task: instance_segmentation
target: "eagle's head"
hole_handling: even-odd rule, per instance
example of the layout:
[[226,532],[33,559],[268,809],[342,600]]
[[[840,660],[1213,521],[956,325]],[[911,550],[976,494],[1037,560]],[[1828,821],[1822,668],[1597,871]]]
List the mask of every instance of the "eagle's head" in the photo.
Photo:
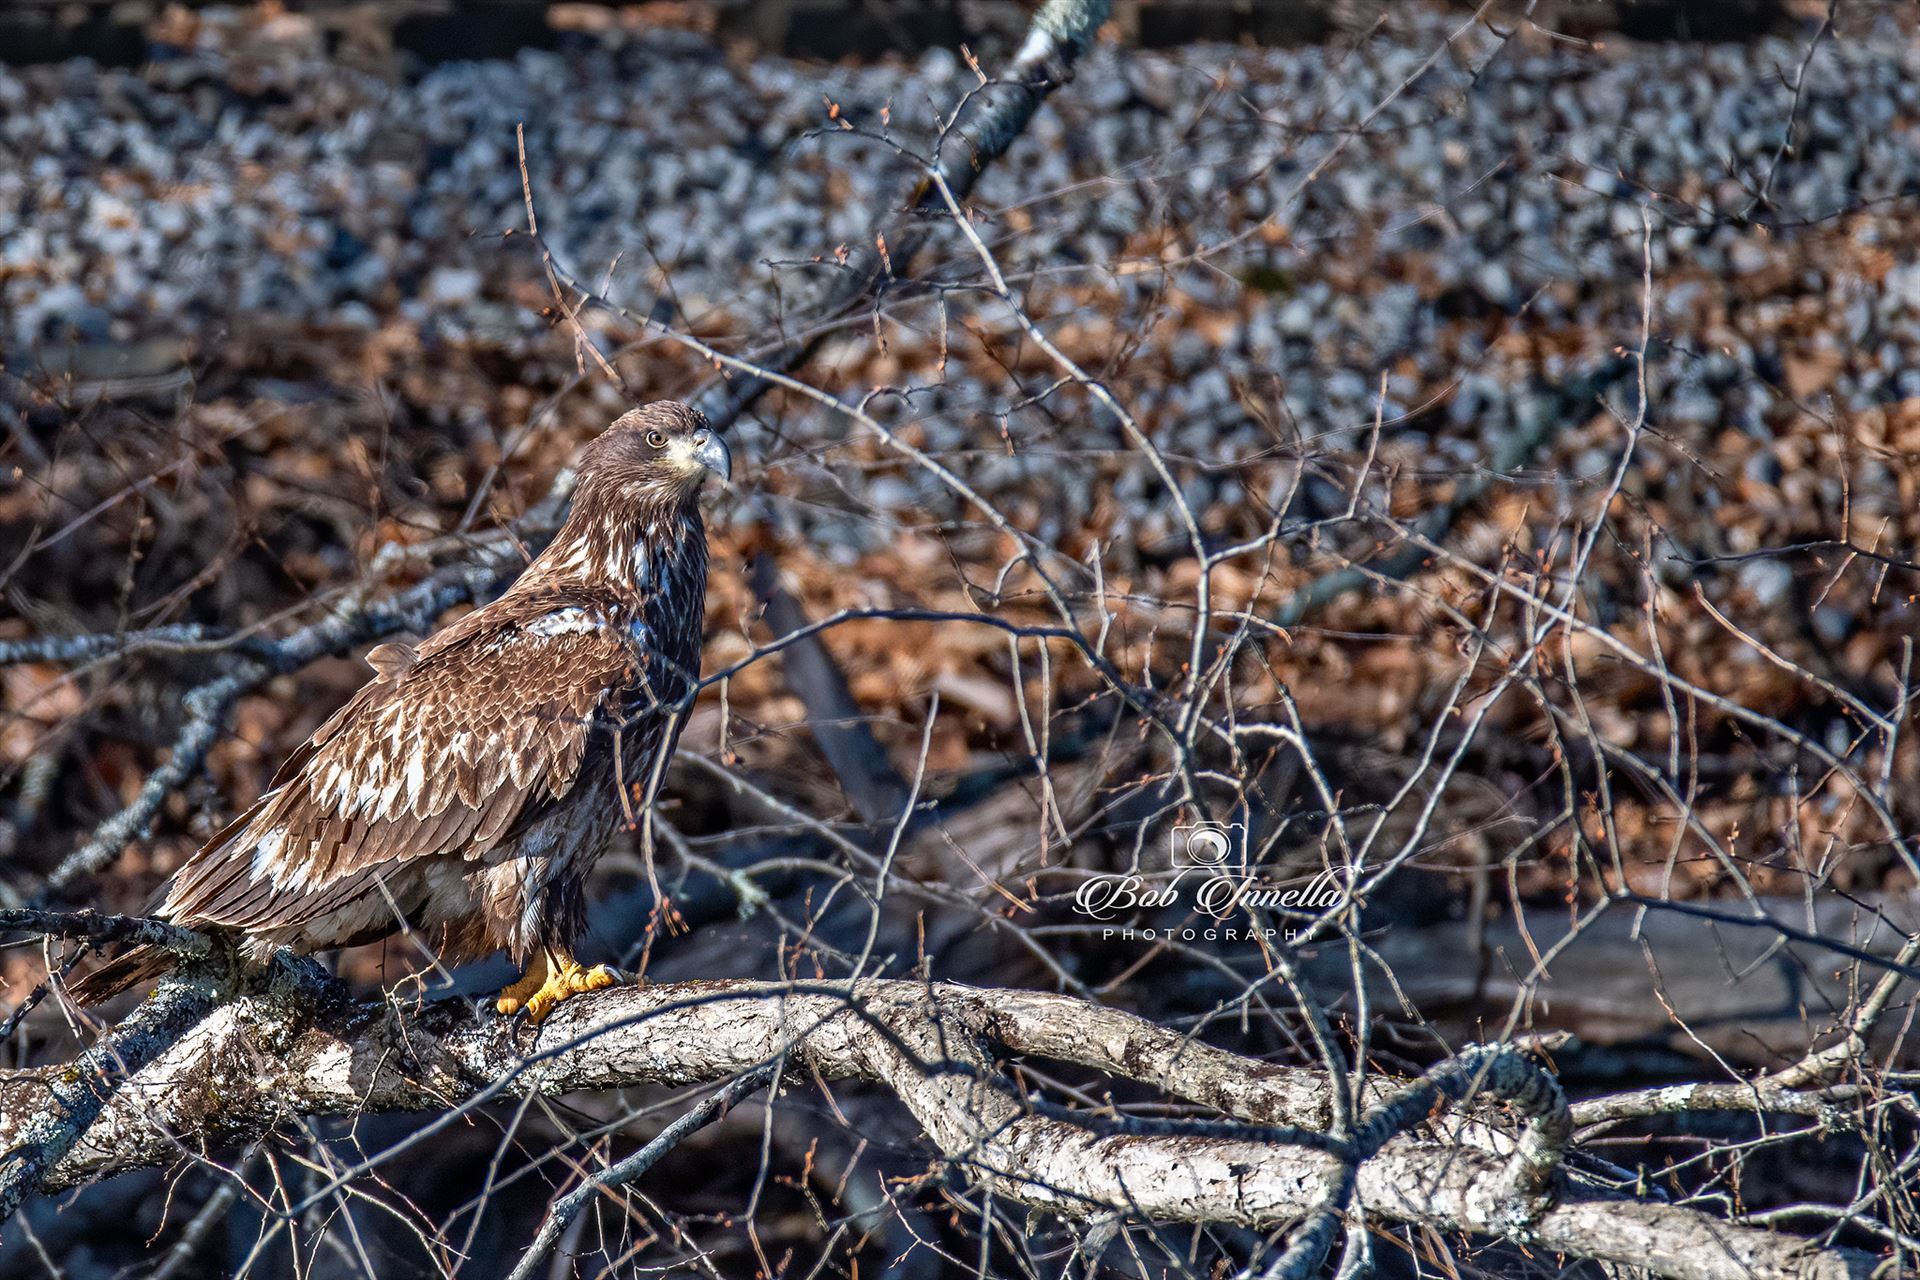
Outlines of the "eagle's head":
[[592,581],[624,594],[656,581],[662,565],[679,565],[703,583],[706,559],[704,532],[697,497],[708,473],[730,479],[730,450],[701,413],[681,403],[662,401],[631,410],[616,420],[583,450],[577,462],[578,478],[566,524],[511,590],[534,591],[561,581]]
[[691,501],[708,473],[730,480],[731,456],[726,444],[700,411],[674,401],[660,401],[631,410],[616,420],[583,451],[578,465],[581,491],[591,490],[641,506],[663,501],[674,504]]

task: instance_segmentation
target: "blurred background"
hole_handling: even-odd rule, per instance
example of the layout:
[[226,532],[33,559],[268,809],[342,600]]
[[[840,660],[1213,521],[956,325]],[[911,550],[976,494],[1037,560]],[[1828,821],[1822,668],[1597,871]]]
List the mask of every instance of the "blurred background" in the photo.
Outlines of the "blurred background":
[[[1781,1068],[1831,1040],[1915,926],[1920,747],[1909,720],[1920,543],[1920,55],[1911,4],[1752,0],[1463,4],[1126,0],[967,205],[975,244],[936,201],[912,221],[925,244],[857,308],[821,309],[819,291],[909,202],[940,123],[1020,48],[1034,6],[1014,2],[321,0],[253,5],[15,0],[0,11],[0,715],[0,898],[133,911],[366,677],[366,644],[440,623],[512,576],[459,573],[501,525],[542,537],[542,504],[579,446],[634,401],[724,394],[738,378],[668,332],[748,360],[798,336],[818,342],[795,376],[860,416],[778,387],[730,425],[736,482],[713,515],[705,692],[666,788],[657,843],[623,835],[599,871],[593,951],[656,977],[846,975],[877,911],[879,972],[1071,990],[1281,1061],[1308,1061],[1270,946],[1104,936],[1072,903],[1089,874],[1167,870],[1169,831],[1200,818],[1242,825],[1244,860],[1286,884],[1357,864],[1369,889],[1299,955],[1352,1051],[1388,1070],[1414,1070],[1468,1039],[1550,1034],[1569,1085],[1588,1092]],[[4,1275],[503,1275],[591,1130],[622,1150],[659,1127],[664,1095],[636,1091],[474,1124],[360,1179],[356,1203],[286,1220],[287,1187],[390,1145],[415,1122],[387,1116],[37,1204],[0,1253]],[[857,1095],[784,1101],[765,1152],[754,1106],[677,1151],[672,1180],[572,1241],[553,1274],[939,1273],[957,1255],[1011,1274],[1060,1270],[1069,1234],[983,1227],[960,1182],[896,1183],[927,1160],[899,1111]],[[1613,1159],[1749,1216],[1809,1202],[1808,1227],[1869,1248],[1916,1226],[1906,1197],[1848,1211],[1868,1170],[1910,1169],[1908,1130],[1829,1134],[1740,1116],[1628,1128]],[[92,1031],[54,998],[9,1021],[12,1065],[71,1057]],[[1210,1229],[1167,1272],[1229,1273],[1265,1246]],[[341,956],[343,978],[393,986],[420,958],[394,945]],[[1875,1080],[1908,1064],[1906,987],[1872,1034]],[[1392,1275],[1444,1268],[1447,1247],[1411,1232],[1381,1258]],[[897,883],[871,908],[846,888],[897,838]],[[59,958],[22,946],[3,953],[10,1006]],[[1513,1248],[1461,1249],[1467,1270],[1555,1270]],[[771,640],[841,610],[867,612],[781,654]],[[965,613],[1079,633],[1080,644],[950,620]],[[1122,684],[1196,731],[1176,750]],[[394,593],[446,582],[425,612],[382,613]],[[468,993],[507,977],[500,962],[455,975]],[[1131,1267],[1115,1244],[1088,1271]],[[496,1158],[509,1190],[473,1181]]]

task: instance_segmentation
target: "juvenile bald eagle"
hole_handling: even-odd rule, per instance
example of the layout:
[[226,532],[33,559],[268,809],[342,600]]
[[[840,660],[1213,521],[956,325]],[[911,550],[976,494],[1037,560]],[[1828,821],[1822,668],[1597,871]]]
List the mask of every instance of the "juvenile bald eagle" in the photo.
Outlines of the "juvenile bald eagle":
[[[730,475],[730,452],[698,411],[663,401],[624,414],[582,452],[570,515],[560,532],[502,596],[412,647],[388,643],[368,654],[377,674],[284,763],[266,794],[204,845],[172,877],[157,915],[182,926],[239,934],[244,954],[263,960],[278,946],[311,951],[365,943],[411,927],[452,963],[507,949],[525,971],[496,1001],[502,1015],[524,1009],[537,1021],[571,995],[615,983],[614,971],[580,966],[572,948],[584,925],[583,880],[620,822],[645,798],[673,748],[685,715],[678,705],[697,680],[708,555],[697,497],[706,474]],[[91,1004],[165,971],[174,961],[165,951],[139,947],[74,984],[75,998]]]

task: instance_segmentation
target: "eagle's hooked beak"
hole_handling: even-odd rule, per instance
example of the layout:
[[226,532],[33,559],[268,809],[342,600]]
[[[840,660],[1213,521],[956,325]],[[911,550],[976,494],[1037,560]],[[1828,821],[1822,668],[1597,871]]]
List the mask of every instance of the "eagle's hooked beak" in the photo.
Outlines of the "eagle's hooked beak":
[[693,437],[694,449],[692,455],[693,460],[708,471],[714,473],[725,483],[731,480],[731,455],[728,447],[720,435],[710,430],[702,430]]

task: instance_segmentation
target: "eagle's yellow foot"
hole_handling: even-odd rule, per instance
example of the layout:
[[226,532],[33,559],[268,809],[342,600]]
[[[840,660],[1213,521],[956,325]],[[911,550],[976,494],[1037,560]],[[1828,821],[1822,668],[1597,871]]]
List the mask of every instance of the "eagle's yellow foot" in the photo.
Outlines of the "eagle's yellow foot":
[[544,987],[548,979],[549,968],[547,952],[542,950],[535,953],[522,977],[502,990],[496,1000],[496,1011],[502,1016],[511,1016],[527,1004],[530,999]]
[[604,965],[584,968],[571,955],[541,951],[522,978],[501,992],[496,1002],[496,1009],[502,1016],[510,1016],[524,1008],[530,1021],[537,1024],[545,1019],[559,1004],[575,995],[619,984],[623,976],[619,971]]

